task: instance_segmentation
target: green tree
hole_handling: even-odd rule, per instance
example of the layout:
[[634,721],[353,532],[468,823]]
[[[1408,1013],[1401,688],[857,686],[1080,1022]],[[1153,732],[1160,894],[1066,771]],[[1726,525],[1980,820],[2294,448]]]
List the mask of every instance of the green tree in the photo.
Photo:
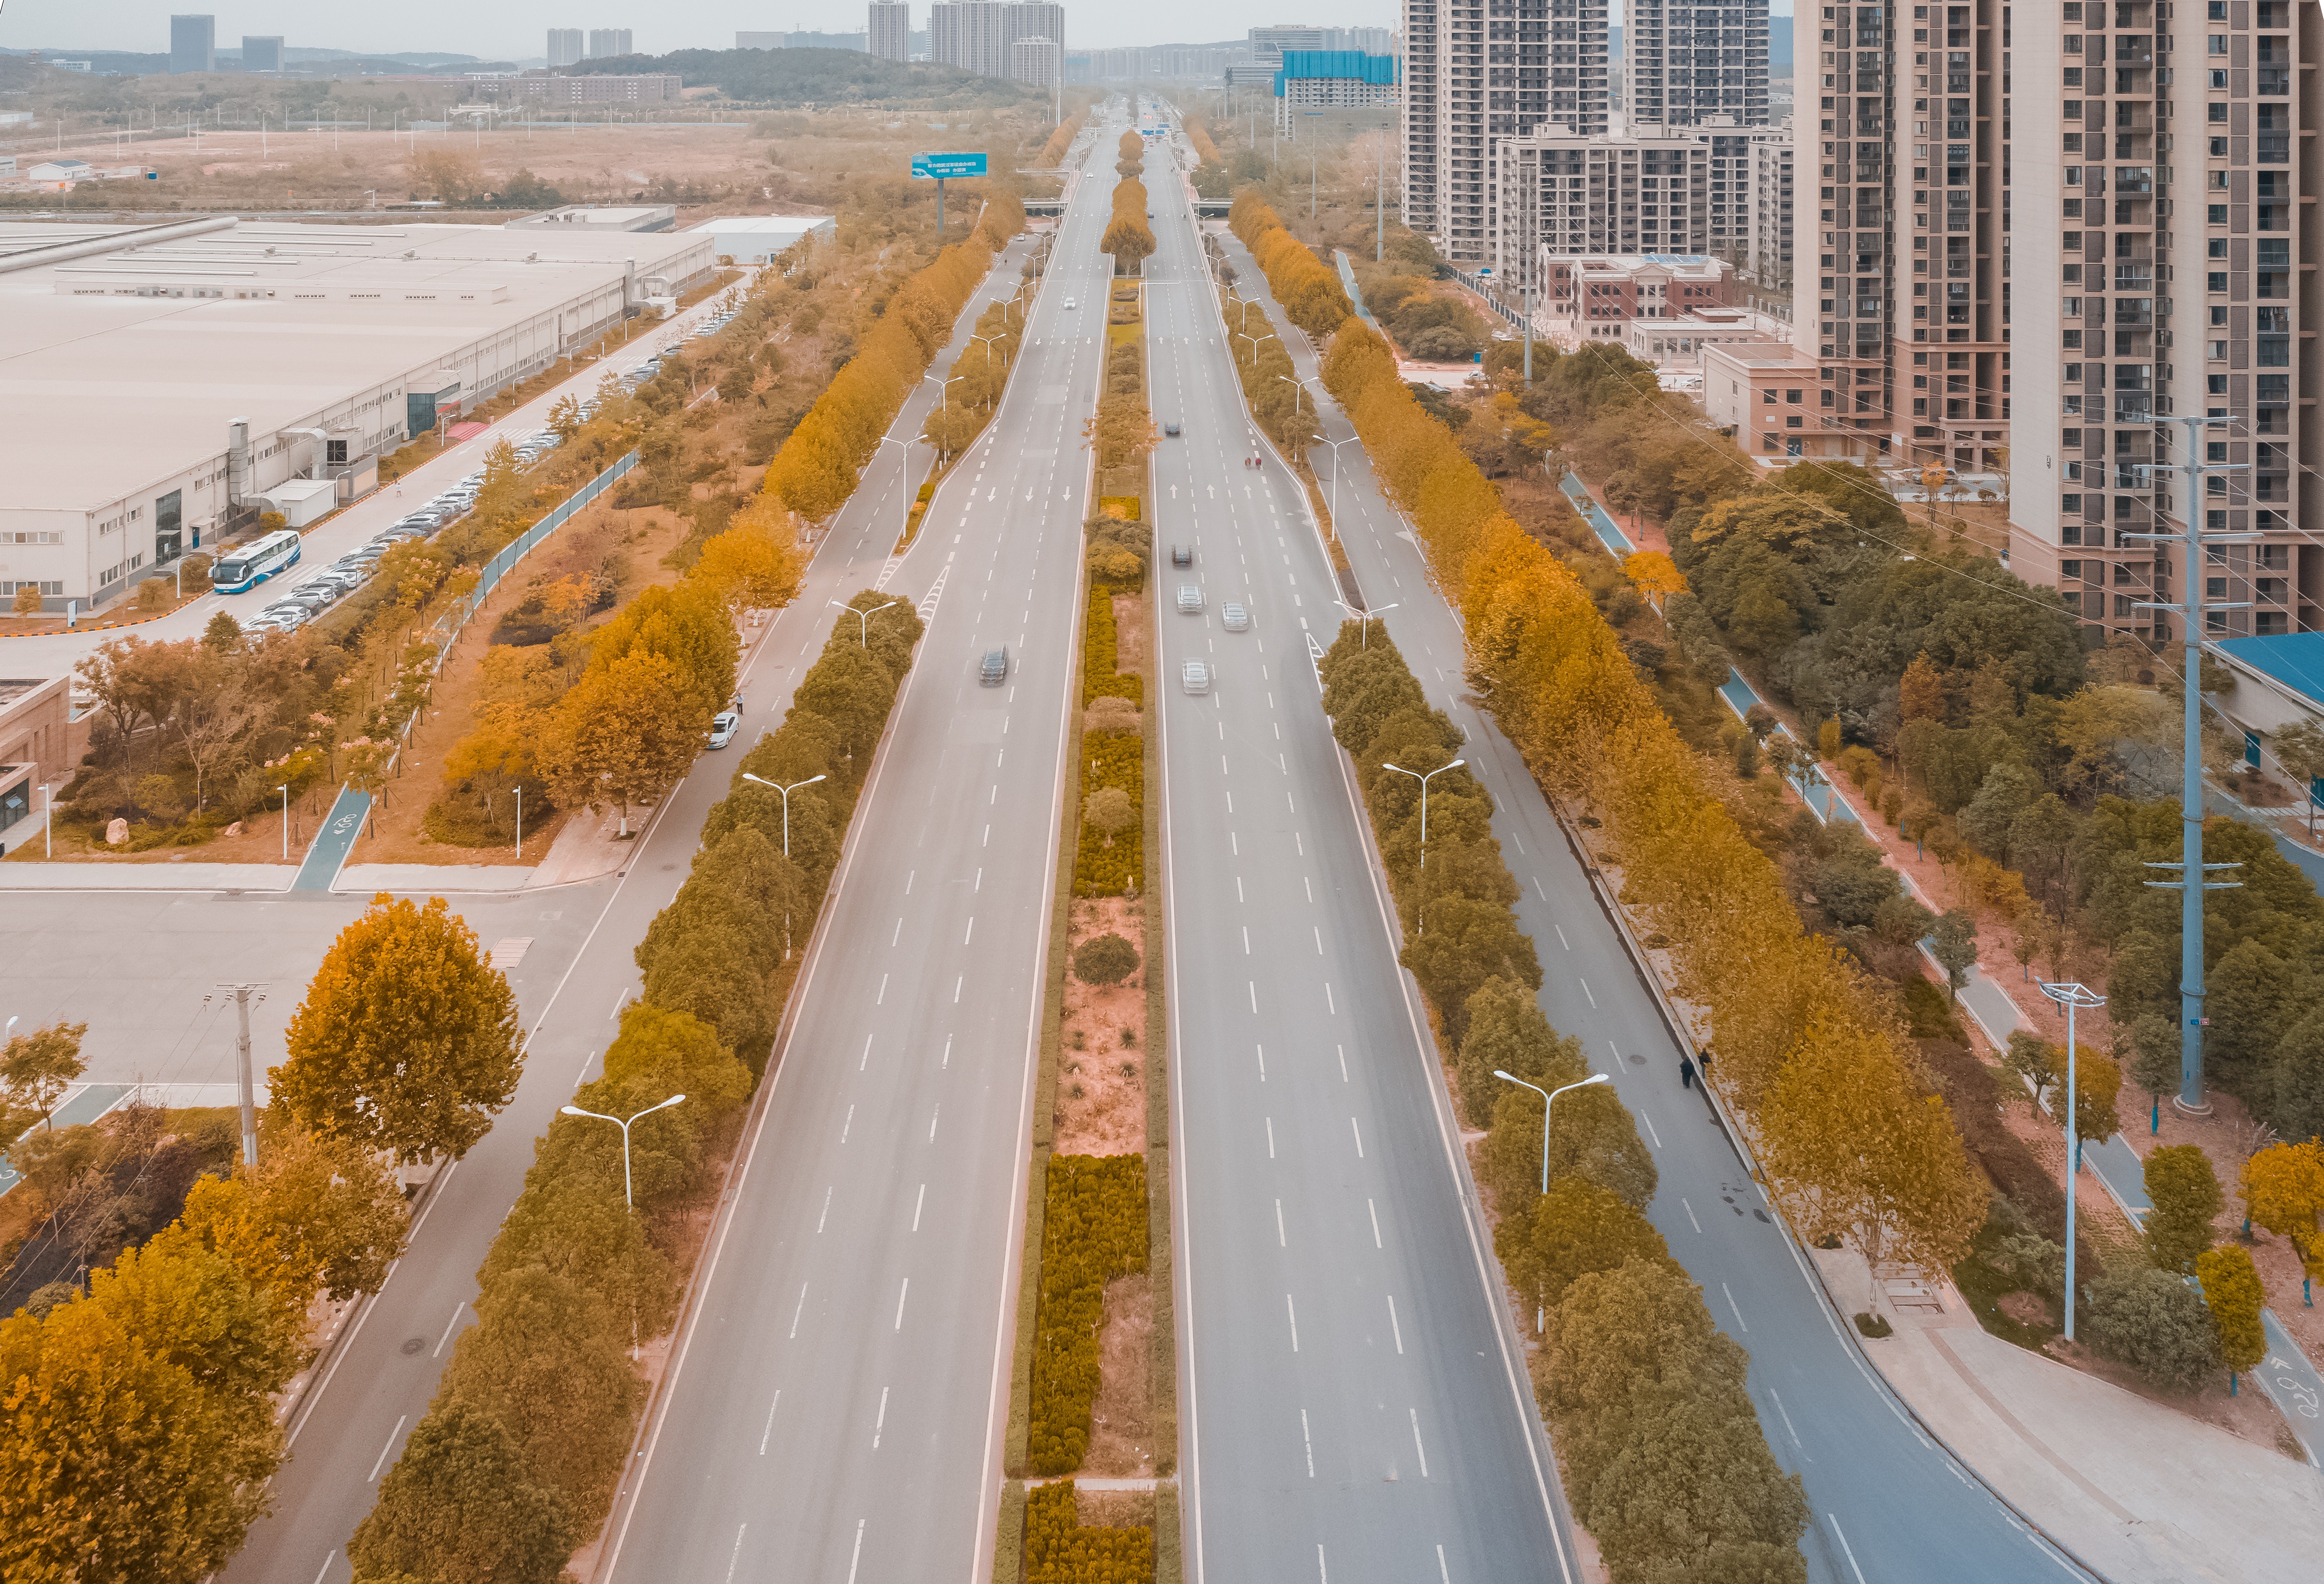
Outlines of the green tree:
[[556,1584],[579,1533],[571,1507],[555,1489],[528,1478],[517,1443],[493,1414],[454,1399],[433,1409],[412,1431],[404,1452],[383,1480],[377,1503],[349,1542],[349,1558],[358,1579],[370,1581],[403,1574],[425,1579],[490,1579],[496,1584]]
[[2144,1164],[2144,1183],[2153,1207],[2144,1226],[2150,1259],[2160,1271],[2191,1275],[2196,1258],[2213,1244],[2212,1222],[2225,1206],[2224,1193],[2209,1160],[2200,1147],[2191,1144],[2161,1147],[2152,1152]]
[[1944,970],[1952,1002],[1957,1006],[1959,991],[1967,984],[1969,972],[1978,961],[1976,927],[1972,917],[1964,909],[1953,908],[1939,916],[1933,934],[1932,949],[1940,966]]
[[2199,1387],[2220,1364],[2219,1344],[2202,1297],[2178,1276],[2153,1266],[2128,1266],[2102,1275],[2081,1297],[2079,1312],[2082,1334],[2099,1354],[2131,1367],[2153,1386],[2185,1392]]
[[[0,1050],[0,1097],[5,1097],[5,1109],[12,1108],[34,1115],[51,1127],[54,1108],[85,1069],[78,1049],[88,1025],[60,1021],[25,1035],[12,1036]],[[4,1137],[12,1142],[17,1129],[9,1128]]]
[[[2117,1024],[2116,1059],[2125,1068],[2132,1081],[2157,1104],[2162,1094],[2178,1091],[2180,1077],[2181,1046],[2177,1027],[2171,1018],[2149,1012]],[[2324,1037],[2324,1025],[2319,1025],[2319,1035]]]
[[1530,1213],[1506,1215],[1495,1231],[1496,1247],[1511,1286],[1534,1308],[1556,1308],[1575,1279],[1590,1272],[1617,1269],[1632,1257],[1668,1262],[1665,1241],[1637,1209],[1613,1192],[1576,1174],[1554,1180],[1548,1194],[1536,1200]]
[[2029,1115],[2039,1116],[2049,1091],[2063,1082],[2061,1050],[2027,1028],[2011,1032],[2002,1059],[2003,1069],[2020,1080],[2028,1092]]
[[[1651,1201],[1658,1177],[1651,1153],[1609,1084],[1572,1090],[1557,1098],[1548,1154],[1548,1177],[1552,1183],[1568,1174],[1581,1175],[1640,1209]],[[1523,1213],[1542,1193],[1544,1099],[1530,1090],[1504,1084],[1481,1154],[1479,1174],[1503,1214]]]
[[1471,995],[1466,1008],[1467,1029],[1459,1048],[1456,1074],[1462,1114],[1471,1127],[1489,1127],[1497,1106],[1508,1091],[1506,1084],[1493,1075],[1498,1069],[1547,1089],[1579,1081],[1588,1071],[1578,1039],[1558,1036],[1540,1009],[1533,992],[1509,979],[1489,977]]
[[363,916],[340,932],[288,1028],[286,1060],[269,1073],[273,1100],[304,1127],[392,1153],[405,1163],[466,1152],[513,1095],[521,1066],[516,1007],[504,976],[481,958],[475,932],[438,897],[420,906],[381,893]]
[[1432,904],[1417,935],[1408,937],[1401,957],[1443,1016],[1448,1034],[1457,1041],[1466,1033],[1463,1019],[1468,1000],[1486,980],[1499,976],[1537,990],[1543,979],[1532,940],[1522,932],[1508,905],[1451,896]]
[[2277,1046],[2265,1094],[2266,1114],[2281,1137],[2292,1139],[2324,1137],[2324,1010],[2310,1011],[2285,1032]]
[[602,1514],[609,1506],[645,1390],[627,1355],[632,1340],[630,1316],[595,1294],[536,1266],[509,1272],[476,1300],[477,1324],[462,1333],[439,1388],[439,1402],[460,1404],[487,1415],[505,1429],[517,1449],[525,1482],[557,1491],[573,1515]]
[[2265,1294],[2247,1250],[2236,1243],[2209,1248],[2196,1259],[2196,1272],[2217,1339],[2219,1358],[2235,1374],[2249,1372],[2265,1357],[2266,1346],[2261,1317]]

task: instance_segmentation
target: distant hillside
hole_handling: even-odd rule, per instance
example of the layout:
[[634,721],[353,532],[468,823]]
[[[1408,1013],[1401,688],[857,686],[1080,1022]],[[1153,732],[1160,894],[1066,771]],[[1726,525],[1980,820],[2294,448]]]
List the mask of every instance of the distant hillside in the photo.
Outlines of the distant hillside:
[[567,69],[572,73],[677,72],[688,86],[711,85],[734,99],[777,108],[813,105],[865,104],[922,108],[972,108],[1040,103],[1047,96],[1027,86],[983,77],[947,66],[894,62],[855,52],[820,49],[681,51],[664,55],[590,59]]

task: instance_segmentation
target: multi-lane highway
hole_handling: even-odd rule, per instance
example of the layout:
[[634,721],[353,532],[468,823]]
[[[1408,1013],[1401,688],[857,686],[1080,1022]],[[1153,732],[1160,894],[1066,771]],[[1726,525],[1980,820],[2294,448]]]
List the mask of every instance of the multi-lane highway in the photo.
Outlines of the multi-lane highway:
[[[1034,1069],[1070,688],[1088,464],[1080,432],[1102,376],[1106,260],[1096,252],[1114,179],[1102,159],[1078,178],[1009,389],[990,428],[936,495],[921,532],[889,584],[933,606],[916,666],[858,813],[835,894],[797,990],[796,1015],[722,1216],[661,1395],[610,1524],[599,1580],[967,1579],[990,1564],[999,1487]],[[980,656],[1005,643],[1012,662],[1005,685],[980,686]]]
[[[657,810],[623,872],[605,881],[484,905],[540,919],[530,928],[513,915],[499,926],[512,935],[585,935],[553,974],[520,965],[514,974],[529,1033],[524,1082],[491,1132],[425,1200],[410,1249],[293,1417],[291,1459],[272,1485],[272,1509],[221,1577],[259,1584],[332,1584],[350,1578],[345,1544],[430,1397],[459,1331],[474,1321],[475,1273],[532,1158],[532,1142],[579,1083],[595,1073],[620,1007],[639,987],[632,949],[684,879],[709,806],[726,794],[737,752],[706,754]],[[833,626],[828,603],[882,579],[898,597],[920,601],[942,576],[946,587],[916,695],[949,693],[966,664],[962,612],[980,612],[972,627],[988,630],[986,588],[990,563],[945,565],[955,547],[936,548],[934,519],[902,567],[889,565],[903,508],[928,464],[925,448],[884,445],[817,550],[799,597],[756,632],[744,660],[744,744],[773,727]],[[936,365],[940,374],[968,344],[966,331],[984,305],[1014,292],[1029,237],[1002,254]],[[918,434],[936,388],[923,384],[889,431],[907,442]],[[961,1202],[948,1193],[925,1225],[968,1246],[953,1215]],[[817,1357],[827,1360],[871,1324],[857,1315],[839,1341],[826,1328]],[[635,1569],[669,1578],[726,1577],[724,1552],[716,1567]],[[988,1253],[979,1255],[998,1281],[1001,1219],[994,1216]],[[952,1070],[980,1084],[990,1065],[968,1064],[956,1053]],[[925,907],[936,871],[924,868],[912,907]],[[936,502],[947,508],[966,493],[958,474]],[[822,1053],[794,1042],[802,1066],[813,1066]],[[944,736],[922,716],[920,732]],[[1065,408],[1039,408],[1052,421]]]
[[[1384,620],[1429,696],[1469,733],[1468,762],[1496,801],[1495,832],[1523,889],[1519,919],[1537,945],[1545,975],[1540,1005],[1559,1031],[1579,1036],[1596,1069],[1610,1073],[1654,1151],[1661,1185],[1648,1213],[1705,1294],[1714,1318],[1751,1353],[1750,1388],[1775,1454],[1803,1478],[1813,1523],[1802,1545],[1818,1584],[1960,1579],[2063,1580],[2089,1576],[2026,1525],[1920,1430],[1848,1340],[1795,1242],[1784,1231],[1698,1094],[1681,1087],[1678,1047],[1652,995],[1517,751],[1463,693],[1463,640],[1457,617],[1434,590],[1419,551],[1355,445],[1343,446],[1337,494],[1340,530],[1364,603],[1398,605]],[[1309,519],[1271,459],[1266,471],[1285,520],[1298,525],[1266,571],[1307,592],[1323,564]],[[1265,278],[1241,244],[1222,233],[1243,292],[1266,300]],[[1303,380],[1319,373],[1311,348],[1268,303]],[[1353,428],[1327,398],[1320,406],[1326,438],[1346,439]],[[1319,470],[1333,465],[1326,448],[1314,452]],[[1196,1130],[1187,1129],[1181,1150],[1191,1158]],[[1256,938],[1282,943],[1286,932],[1271,929]],[[1199,1225],[1186,1263],[1200,1259]],[[1423,1345],[1445,1349],[1450,1339],[1429,1337]]]
[[[1565,1516],[1445,1102],[1368,858],[1367,834],[1323,714],[1312,657],[1337,634],[1336,588],[1294,483],[1278,466],[1245,467],[1253,443],[1185,194],[1159,151],[1148,157],[1158,249],[1146,265],[1155,416],[1183,428],[1156,453],[1157,539],[1193,547],[1194,565],[1182,572],[1157,555],[1176,1108],[1185,1501],[1191,1580],[1572,1580],[1576,1575]],[[1208,695],[1186,695],[1176,681],[1188,659],[1216,668]],[[1180,582],[1204,589],[1202,615],[1175,612]],[[1249,631],[1226,631],[1220,608],[1231,600],[1250,610]]]

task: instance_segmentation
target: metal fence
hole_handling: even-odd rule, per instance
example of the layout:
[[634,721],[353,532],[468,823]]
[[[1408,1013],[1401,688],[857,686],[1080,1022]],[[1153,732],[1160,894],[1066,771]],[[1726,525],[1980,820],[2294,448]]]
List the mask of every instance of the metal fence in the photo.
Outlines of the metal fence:
[[456,609],[443,631],[442,648],[447,653],[451,641],[461,632],[497,585],[533,549],[583,509],[595,501],[639,463],[639,453],[633,450],[617,460],[493,557],[481,571],[477,585]]

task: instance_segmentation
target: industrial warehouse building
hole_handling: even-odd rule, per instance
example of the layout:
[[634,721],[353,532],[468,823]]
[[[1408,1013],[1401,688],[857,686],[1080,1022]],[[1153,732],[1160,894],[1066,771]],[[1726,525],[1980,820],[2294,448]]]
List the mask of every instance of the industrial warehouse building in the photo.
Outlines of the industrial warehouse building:
[[387,451],[598,337],[650,299],[681,294],[715,270],[714,239],[696,235],[490,226],[258,224],[217,217],[148,228],[0,222],[0,432],[8,435],[9,465],[0,474],[0,599],[36,583],[50,611],[106,603],[182,555],[277,509],[298,523],[328,510]]

